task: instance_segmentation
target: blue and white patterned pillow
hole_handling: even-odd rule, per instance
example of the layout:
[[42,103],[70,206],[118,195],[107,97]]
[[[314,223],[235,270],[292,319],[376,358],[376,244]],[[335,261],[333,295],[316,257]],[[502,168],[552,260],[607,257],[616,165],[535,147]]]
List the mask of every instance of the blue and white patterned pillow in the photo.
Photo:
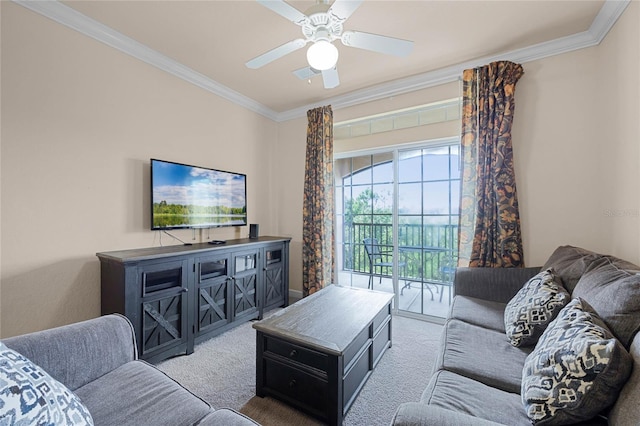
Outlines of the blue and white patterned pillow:
[[633,360],[622,344],[616,339],[591,307],[579,297],[568,304],[542,334],[533,352],[527,356],[523,370],[521,389],[521,397],[527,415],[535,425],[560,425],[576,423],[593,418],[616,401],[619,392],[631,373]]
[[0,424],[5,425],[81,425],[93,426],[93,421],[91,415],[78,397],[63,384],[54,379],[47,373],[28,359],[0,342]]
[[504,318],[506,334],[511,344],[517,347],[531,345],[535,345],[538,339],[548,325],[569,301],[571,297],[568,292],[561,284],[553,269],[551,268],[541,272],[529,280],[508,303],[505,309]]

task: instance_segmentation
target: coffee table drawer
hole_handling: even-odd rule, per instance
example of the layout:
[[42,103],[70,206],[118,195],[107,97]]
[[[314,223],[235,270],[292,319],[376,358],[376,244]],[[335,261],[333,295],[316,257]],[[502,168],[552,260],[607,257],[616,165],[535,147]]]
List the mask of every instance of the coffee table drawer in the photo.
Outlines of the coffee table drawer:
[[265,336],[264,345],[264,351],[279,355],[296,362],[324,371],[328,368],[327,355],[292,343],[286,342],[277,338],[269,337]]
[[265,359],[265,381],[264,385],[269,391],[277,393],[300,404],[304,404],[306,408],[316,412],[316,415],[322,415],[326,412],[328,399],[328,386],[327,381],[291,366],[282,363],[275,360]]
[[387,306],[376,315],[373,321],[373,332],[375,333],[378,329],[391,315],[391,305],[390,302]]
[[373,341],[372,349],[373,353],[373,360],[374,366],[376,365],[385,349],[387,348],[390,343],[391,337],[391,322],[387,321],[386,323],[380,331],[375,337]]
[[344,367],[345,371],[349,369],[352,362],[354,362],[357,354],[368,344],[370,337],[371,332],[369,327],[364,328],[355,339],[344,352]]
[[364,384],[364,380],[371,370],[370,363],[370,347],[366,346],[359,356],[354,362],[350,370],[346,374],[343,380],[344,387],[343,388],[343,403],[344,411],[347,411],[353,401],[354,397],[357,392]]

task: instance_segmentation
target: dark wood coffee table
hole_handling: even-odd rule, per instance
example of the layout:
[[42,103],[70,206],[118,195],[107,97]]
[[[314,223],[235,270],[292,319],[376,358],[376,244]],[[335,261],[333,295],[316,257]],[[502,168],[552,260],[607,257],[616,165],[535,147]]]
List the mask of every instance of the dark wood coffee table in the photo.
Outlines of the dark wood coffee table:
[[252,325],[257,331],[256,394],[261,397],[271,396],[283,401],[332,425],[339,425],[361,389],[387,348],[391,346],[391,305],[393,296],[388,293],[332,285]]

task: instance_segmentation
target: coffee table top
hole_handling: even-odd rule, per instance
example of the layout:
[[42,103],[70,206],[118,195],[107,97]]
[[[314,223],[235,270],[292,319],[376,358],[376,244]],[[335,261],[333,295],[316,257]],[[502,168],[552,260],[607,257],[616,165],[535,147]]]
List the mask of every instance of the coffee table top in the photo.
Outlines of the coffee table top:
[[290,341],[299,343],[336,355],[342,355],[347,347],[358,335],[393,298],[393,294],[369,290],[335,285],[331,285],[295,303],[263,320],[253,324],[253,328],[273,336],[278,336]]

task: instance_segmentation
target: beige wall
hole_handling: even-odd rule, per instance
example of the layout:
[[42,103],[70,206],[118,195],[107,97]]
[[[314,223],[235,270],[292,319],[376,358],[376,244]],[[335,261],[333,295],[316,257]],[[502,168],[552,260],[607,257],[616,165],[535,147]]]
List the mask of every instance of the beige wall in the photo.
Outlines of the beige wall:
[[[273,210],[270,153],[277,140],[278,125],[271,121],[12,3],[2,1],[2,141],[1,150],[2,240],[2,303],[0,307],[3,337],[94,317],[100,314],[99,265],[95,252],[159,245],[158,234],[149,230],[149,161],[151,157],[246,173],[248,177],[248,213],[250,223],[259,223],[261,234],[276,233]],[[232,238],[248,235],[247,227],[211,230],[212,238]],[[191,231],[175,231],[181,239],[191,240]],[[173,244],[165,235],[162,243]]]
[[273,180],[280,189],[274,193],[274,202],[278,210],[277,219],[277,227],[279,235],[291,237],[290,252],[290,289],[296,291],[302,291],[302,199],[304,179],[306,147],[306,137],[307,121],[306,117],[288,121],[279,125],[278,143],[276,149],[273,153],[273,166],[274,173]]
[[598,49],[598,82],[608,82],[599,86],[598,95],[601,106],[598,117],[593,120],[598,131],[602,152],[601,163],[602,185],[601,226],[607,238],[607,244],[602,246],[606,251],[631,259],[640,265],[640,56],[640,2],[634,1]]
[[519,198],[527,265],[541,265],[557,245],[570,244],[620,256],[640,264],[640,195],[638,178],[640,130],[638,126],[639,108],[639,69],[638,2],[632,2],[618,22],[599,46],[524,64],[525,73],[516,87],[516,107],[513,136]]
[[541,265],[554,248],[562,244],[572,244],[595,250],[606,238],[600,226],[601,205],[599,160],[601,155],[601,142],[594,130],[594,122],[599,106],[594,96],[597,86],[597,48],[590,48],[525,64],[525,73],[518,83],[516,89],[516,105],[513,133],[514,152],[526,264],[531,265]]

